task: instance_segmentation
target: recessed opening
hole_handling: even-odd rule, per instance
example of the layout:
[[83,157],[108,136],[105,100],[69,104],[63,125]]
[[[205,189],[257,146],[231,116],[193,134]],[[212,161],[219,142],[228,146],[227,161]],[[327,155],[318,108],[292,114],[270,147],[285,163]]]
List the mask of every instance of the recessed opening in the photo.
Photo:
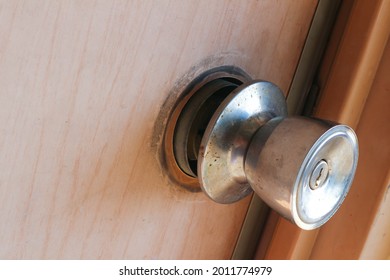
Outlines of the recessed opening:
[[197,163],[199,150],[202,138],[208,124],[214,113],[226,97],[243,82],[232,79],[219,78],[211,81],[199,88],[191,97],[185,105],[178,118],[175,128],[173,138],[173,144],[175,159],[183,172],[192,177],[197,177]]
[[168,163],[169,171],[174,179],[183,186],[196,191],[199,186],[197,179],[197,164],[200,145],[203,135],[211,118],[223,100],[239,86],[252,78],[238,67],[226,66],[209,70],[197,77],[184,89],[180,99],[175,106],[168,124],[165,136],[165,155]]

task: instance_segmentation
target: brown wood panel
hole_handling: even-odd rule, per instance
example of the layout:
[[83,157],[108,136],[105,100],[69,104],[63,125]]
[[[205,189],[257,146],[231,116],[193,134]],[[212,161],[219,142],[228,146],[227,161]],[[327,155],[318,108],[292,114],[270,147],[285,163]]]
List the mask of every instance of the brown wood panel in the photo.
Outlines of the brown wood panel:
[[212,202],[201,193],[190,193],[171,183],[158,164],[156,146],[160,145],[153,130],[161,120],[160,108],[178,82],[188,79],[206,69],[223,65],[236,65],[255,77],[273,81],[286,91],[290,84],[316,4],[315,1],[46,1],[4,1],[0,2],[0,223],[0,258],[151,258],[182,258],[195,259],[230,258],[248,205],[248,199],[232,205],[220,205]]
[[353,186],[339,214],[328,224],[321,229],[311,255],[312,258],[353,259],[363,258],[374,259],[385,259],[390,251],[390,222],[390,202],[387,198],[390,185],[390,124],[390,82],[389,78],[390,60],[390,43],[388,42],[361,116],[356,131],[359,140],[360,152],[359,162]]
[[390,2],[386,0],[378,0],[374,1],[359,1],[353,2],[351,9],[349,20],[346,24],[344,32],[337,52],[332,63],[332,69],[324,81],[322,93],[316,111],[316,115],[323,118],[340,122],[355,128],[358,124],[361,112],[362,112],[384,50],[390,30]]
[[389,224],[386,220],[389,216],[389,203],[387,199],[389,163],[388,141],[389,137],[389,98],[388,85],[389,67],[387,55],[383,56],[390,33],[390,2],[385,0],[379,1],[348,1],[344,2],[320,72],[321,97],[315,112],[315,116],[348,124],[357,130],[359,141],[360,157],[355,180],[345,201],[333,218],[320,229],[308,232],[293,226],[287,221],[275,216],[271,224],[275,224],[272,234],[268,233],[268,244],[261,243],[258,255],[273,259],[345,259],[368,258],[386,258],[389,252],[388,247]]

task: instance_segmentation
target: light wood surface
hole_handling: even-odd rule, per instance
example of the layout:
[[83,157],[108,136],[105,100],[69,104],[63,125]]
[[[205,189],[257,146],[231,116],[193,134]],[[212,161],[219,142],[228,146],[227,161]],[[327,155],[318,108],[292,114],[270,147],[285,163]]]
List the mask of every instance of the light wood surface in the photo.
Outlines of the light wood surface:
[[159,131],[152,131],[164,124],[159,110],[177,82],[209,68],[224,65],[237,65],[254,77],[270,80],[287,92],[316,6],[316,1],[39,1],[4,1],[0,3],[0,258],[9,259],[53,258],[78,259],[144,258],[151,259],[195,259],[230,258],[248,205],[249,198],[232,205],[220,205],[212,202],[201,193],[190,193],[171,183],[158,163]]

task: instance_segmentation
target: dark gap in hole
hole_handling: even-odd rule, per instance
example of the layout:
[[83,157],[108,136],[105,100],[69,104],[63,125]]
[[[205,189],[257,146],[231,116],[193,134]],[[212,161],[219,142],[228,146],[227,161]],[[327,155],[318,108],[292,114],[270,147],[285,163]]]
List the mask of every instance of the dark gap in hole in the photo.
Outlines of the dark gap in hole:
[[231,77],[224,77],[220,79],[236,84],[238,86],[243,84],[243,82],[235,78]]
[[[180,113],[176,122],[173,134],[173,151],[176,162],[178,166],[183,172],[189,176],[196,178],[197,174],[198,155],[200,148],[201,141],[205,133],[206,128],[215,112],[220,105],[230,93],[251,78],[245,72],[238,68],[226,66],[224,67],[213,69],[204,73],[191,82],[185,90],[183,94],[191,94],[191,96],[184,106]],[[215,75],[215,79],[206,79],[211,75]],[[200,86],[196,91],[192,91],[197,85]]]
[[[218,90],[209,97],[198,110],[195,117],[193,123],[192,121],[190,132],[188,136],[187,147],[187,155],[189,164],[191,169],[193,173],[197,176],[197,166],[198,154],[202,138],[209,122],[219,106],[232,91],[237,88],[237,84],[229,82],[226,86]],[[237,79],[229,79],[232,80],[237,82]]]

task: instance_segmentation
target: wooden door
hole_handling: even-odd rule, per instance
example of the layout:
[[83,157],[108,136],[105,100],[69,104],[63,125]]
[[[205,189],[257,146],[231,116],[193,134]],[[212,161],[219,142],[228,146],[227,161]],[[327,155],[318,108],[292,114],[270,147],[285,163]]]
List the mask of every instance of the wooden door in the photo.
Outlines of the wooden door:
[[253,77],[274,81],[287,94],[316,6],[316,1],[200,1],[196,0],[176,1],[54,1],[48,0],[26,1],[21,0],[0,2],[0,229],[0,259],[27,259],[112,259],[124,258],[153,259],[230,259],[251,198],[232,205],[220,205],[210,201],[203,193],[191,193],[172,183],[158,161],[161,131],[166,123],[161,107],[172,93],[176,85],[210,68],[227,65],[240,67]]

